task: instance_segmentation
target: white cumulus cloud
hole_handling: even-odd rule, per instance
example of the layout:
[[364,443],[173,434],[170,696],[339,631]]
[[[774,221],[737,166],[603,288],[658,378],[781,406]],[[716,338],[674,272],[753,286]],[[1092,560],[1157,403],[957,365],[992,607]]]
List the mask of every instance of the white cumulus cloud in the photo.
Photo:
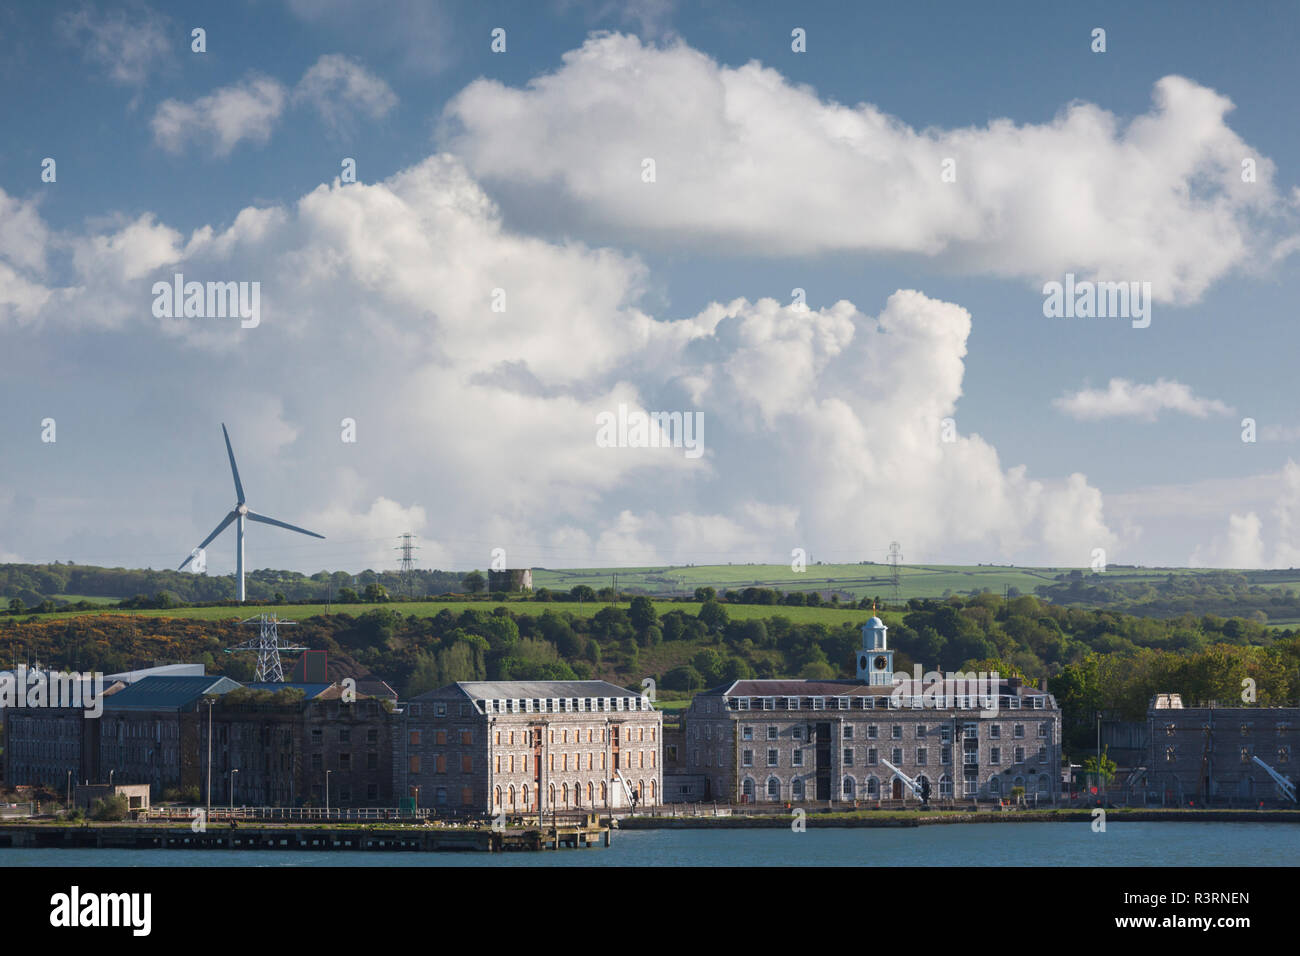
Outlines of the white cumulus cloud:
[[[1157,301],[1191,302],[1226,273],[1285,246],[1289,237],[1258,227],[1278,202],[1273,163],[1241,140],[1225,121],[1233,105],[1225,96],[1180,76],[1168,76],[1155,83],[1151,110],[1126,121],[1095,104],[1074,101],[1048,122],[1020,124],[1001,118],[979,127],[918,129],[870,104],[840,105],[756,62],[726,67],[680,41],[656,47],[622,34],[597,34],[563,58],[563,66],[516,89],[487,78],[472,83],[447,105],[443,136],[476,176],[518,190],[532,189],[560,221],[594,222],[632,237],[745,253],[810,255],[830,251],[917,255],[957,270],[1042,281],[1072,272],[1111,281],[1150,281]],[[1242,157],[1257,159],[1257,183],[1241,182]],[[642,181],[644,160],[655,162],[655,182]],[[941,173],[951,159],[956,181],[946,182]]]
[[1122,378],[1112,378],[1105,389],[1084,389],[1064,395],[1054,400],[1053,404],[1064,413],[1078,420],[1098,420],[1116,418],[1128,418],[1145,422],[1154,422],[1162,412],[1174,412],[1198,418],[1231,414],[1232,409],[1220,400],[1196,396],[1188,385],[1160,378],[1153,384],[1136,383]]

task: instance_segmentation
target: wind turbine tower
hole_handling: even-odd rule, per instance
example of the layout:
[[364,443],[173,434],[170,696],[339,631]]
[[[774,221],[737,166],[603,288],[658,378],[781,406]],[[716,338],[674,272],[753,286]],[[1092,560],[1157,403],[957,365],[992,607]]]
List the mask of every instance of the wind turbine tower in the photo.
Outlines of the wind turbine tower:
[[246,597],[244,576],[245,556],[245,519],[282,528],[313,537],[324,539],[323,535],[253,512],[247,506],[244,492],[226,427],[223,422],[222,428],[237,495],[236,506],[177,569],[182,570],[212,541],[233,522],[237,523],[237,547],[236,556],[237,600],[242,603]]

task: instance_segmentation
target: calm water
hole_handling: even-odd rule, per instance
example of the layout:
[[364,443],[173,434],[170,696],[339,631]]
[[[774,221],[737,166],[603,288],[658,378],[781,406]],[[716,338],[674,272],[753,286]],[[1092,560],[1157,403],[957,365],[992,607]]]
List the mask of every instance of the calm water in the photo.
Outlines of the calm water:
[[857,866],[861,865],[970,866],[1294,866],[1300,864],[1300,824],[1110,822],[1106,833],[1093,833],[1088,822],[1068,823],[964,824],[901,829],[810,829],[802,833],[779,830],[661,830],[616,832],[613,847],[511,854],[336,851],[104,850],[0,849],[0,866],[380,866],[384,867],[657,866]]

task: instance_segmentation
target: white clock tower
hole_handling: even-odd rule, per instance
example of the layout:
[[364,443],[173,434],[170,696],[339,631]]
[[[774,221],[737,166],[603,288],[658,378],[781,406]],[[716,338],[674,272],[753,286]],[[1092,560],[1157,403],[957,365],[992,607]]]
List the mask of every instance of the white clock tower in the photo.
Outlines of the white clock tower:
[[863,642],[857,661],[857,678],[872,686],[892,686],[894,669],[893,660],[893,651],[888,649],[886,635],[887,627],[878,617],[874,616],[862,627]]

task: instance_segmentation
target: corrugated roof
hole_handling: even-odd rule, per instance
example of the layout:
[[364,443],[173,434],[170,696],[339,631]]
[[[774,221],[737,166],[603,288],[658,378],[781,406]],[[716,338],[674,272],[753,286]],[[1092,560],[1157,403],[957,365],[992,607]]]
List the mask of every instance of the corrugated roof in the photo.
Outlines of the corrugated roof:
[[104,705],[106,709],[131,710],[178,710],[191,705],[203,696],[211,694],[224,694],[241,686],[230,678],[210,676],[151,676],[129,685],[110,697],[105,698]]

